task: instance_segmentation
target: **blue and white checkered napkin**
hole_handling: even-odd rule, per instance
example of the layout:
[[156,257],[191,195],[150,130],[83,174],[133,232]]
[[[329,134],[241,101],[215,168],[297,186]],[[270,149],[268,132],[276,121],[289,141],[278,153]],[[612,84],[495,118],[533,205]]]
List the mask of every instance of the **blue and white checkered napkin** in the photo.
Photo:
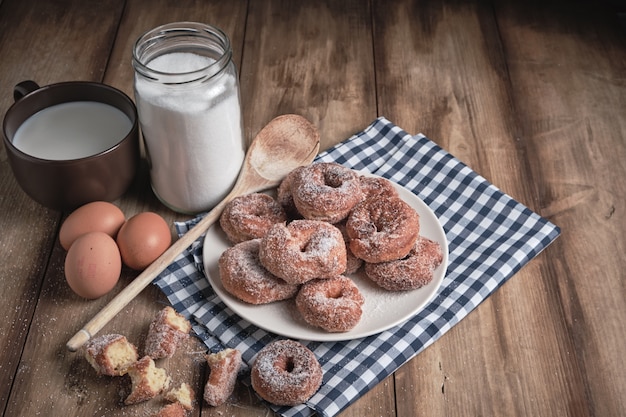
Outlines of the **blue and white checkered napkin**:
[[[449,244],[449,267],[440,290],[431,303],[421,312],[403,324],[374,336],[343,342],[303,342],[316,354],[324,370],[323,386],[306,404],[296,407],[274,407],[275,411],[285,416],[309,416],[315,411],[324,416],[335,416],[374,386],[440,337],[552,242],[561,233],[557,227],[506,195],[465,165],[422,135],[411,136],[384,118],[379,118],[365,130],[317,157],[318,161],[334,161],[348,167],[386,177],[412,191],[434,211],[444,228]],[[226,346],[240,349],[247,364],[263,346],[278,337],[254,326],[240,318],[222,303],[212,290],[202,273],[202,238],[197,241],[156,279],[156,283],[165,293],[174,307],[195,322],[194,330],[210,349],[217,350]],[[199,220],[176,224],[179,233],[183,234]]]

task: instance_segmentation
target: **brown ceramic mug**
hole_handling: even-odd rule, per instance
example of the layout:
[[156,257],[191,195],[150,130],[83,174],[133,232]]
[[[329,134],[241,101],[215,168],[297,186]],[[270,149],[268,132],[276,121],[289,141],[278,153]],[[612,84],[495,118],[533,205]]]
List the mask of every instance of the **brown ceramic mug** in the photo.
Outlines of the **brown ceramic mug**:
[[[4,143],[12,170],[19,185],[32,199],[45,206],[60,211],[70,210],[92,201],[112,201],[120,197],[130,186],[136,173],[139,159],[138,122],[136,107],[130,98],[119,90],[101,83],[76,81],[59,83],[41,87],[32,81],[23,81],[14,88],[15,102],[6,113],[3,125]],[[53,134],[55,127],[72,129],[73,117],[90,134],[76,133],[72,143],[64,141],[71,135]],[[120,111],[126,118],[109,138],[108,121],[99,117],[105,113],[119,118]],[[27,148],[29,136],[44,131]],[[98,133],[98,138],[93,138],[91,133]]]

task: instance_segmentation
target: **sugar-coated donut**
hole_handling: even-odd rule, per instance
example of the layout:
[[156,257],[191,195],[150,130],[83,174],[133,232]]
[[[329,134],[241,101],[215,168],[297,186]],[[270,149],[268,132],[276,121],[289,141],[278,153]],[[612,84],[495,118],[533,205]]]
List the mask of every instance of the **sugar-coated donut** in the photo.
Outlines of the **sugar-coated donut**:
[[355,327],[361,319],[364,299],[358,288],[351,279],[344,276],[338,276],[332,279],[322,280],[313,280],[303,284],[296,298],[296,306],[305,321],[313,326],[321,328],[329,332],[346,332]]
[[285,211],[281,205],[273,198],[267,194],[257,193],[254,193],[233,198],[226,206],[220,217],[220,225],[230,241],[233,243],[237,243],[248,240],[262,237],[273,224],[278,223],[284,223],[287,219]]
[[295,220],[287,225],[275,224],[261,240],[259,251],[259,259],[265,268],[278,277],[291,284],[300,284],[315,278],[329,278],[343,273],[346,268],[346,247],[340,231],[334,226],[326,222],[311,220]]
[[302,168],[294,174],[291,185],[291,192],[293,200],[300,214],[307,219],[325,221],[331,223],[336,223],[346,218],[352,209],[363,197],[360,184],[359,175],[354,171],[335,163],[316,163]]
[[362,191],[364,195],[364,199],[376,197],[381,198],[397,197],[399,196],[398,192],[391,182],[387,179],[380,177],[376,177],[362,176],[359,178]]
[[276,405],[292,406],[306,402],[319,388],[322,381],[322,369],[313,352],[300,343],[292,340],[280,340],[267,345],[259,352],[252,366],[251,373],[252,386],[256,393],[267,401]]
[[293,182],[293,178],[297,175],[300,170],[305,168],[302,166],[291,171],[281,182],[277,188],[277,202],[282,206],[286,213],[288,218],[292,220],[298,219],[302,218],[295,204],[291,190],[291,187]]
[[364,262],[363,260],[355,256],[350,248],[349,243],[350,239],[347,233],[345,225],[345,221],[340,222],[334,225],[341,231],[346,247],[346,269],[344,274],[351,274],[356,273],[360,269]]
[[254,239],[239,243],[225,250],[220,257],[218,263],[220,278],[226,291],[243,301],[252,304],[265,304],[294,297],[298,290],[298,285],[288,283],[272,274],[259,261],[259,250],[261,239]]
[[369,278],[382,288],[392,291],[405,291],[419,288],[431,282],[433,278],[434,271],[441,263],[443,259],[442,249],[438,243],[424,237],[420,237],[414,246],[406,257],[398,260],[374,264],[368,263],[365,264],[365,273]]
[[350,239],[350,248],[354,255],[370,263],[384,262],[399,259],[407,255],[418,239],[420,230],[419,213],[401,198],[391,198],[371,198],[363,201],[356,206],[351,213],[346,223],[346,230]]

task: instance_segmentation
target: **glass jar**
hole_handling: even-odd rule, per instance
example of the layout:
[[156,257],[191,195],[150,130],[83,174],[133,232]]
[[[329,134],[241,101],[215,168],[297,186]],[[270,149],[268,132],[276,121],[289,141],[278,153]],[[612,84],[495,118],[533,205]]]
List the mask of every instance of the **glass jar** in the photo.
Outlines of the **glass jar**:
[[190,214],[206,211],[213,207],[227,194],[234,184],[244,159],[245,145],[243,134],[238,77],[232,58],[232,51],[229,38],[219,29],[209,25],[191,22],[178,22],[157,27],[140,36],[134,45],[132,61],[135,73],[134,93],[150,171],[151,186],[158,199],[175,211]]

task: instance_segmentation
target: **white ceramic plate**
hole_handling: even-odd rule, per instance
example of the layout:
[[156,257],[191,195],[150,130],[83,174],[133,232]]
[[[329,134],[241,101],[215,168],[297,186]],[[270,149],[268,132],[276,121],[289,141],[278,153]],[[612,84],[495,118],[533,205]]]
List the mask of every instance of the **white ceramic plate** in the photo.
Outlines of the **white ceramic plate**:
[[420,213],[420,235],[440,243],[443,254],[443,261],[435,271],[433,280],[427,285],[415,290],[404,292],[390,292],[379,288],[368,279],[362,271],[351,276],[364,296],[363,316],[358,324],[351,331],[342,333],[331,333],[310,326],[301,319],[293,300],[282,301],[264,305],[253,305],[242,302],[226,291],[222,285],[218,269],[218,260],[223,251],[229,247],[229,242],[219,226],[215,225],[206,233],[203,256],[204,266],[208,279],[214,290],[224,303],[241,317],[262,329],[290,338],[314,341],[338,341],[355,339],[379,333],[407,320],[419,312],[435,295],[443,280],[448,265],[448,246],[445,233],[436,216],[416,195],[401,186],[394,184],[403,199]]

